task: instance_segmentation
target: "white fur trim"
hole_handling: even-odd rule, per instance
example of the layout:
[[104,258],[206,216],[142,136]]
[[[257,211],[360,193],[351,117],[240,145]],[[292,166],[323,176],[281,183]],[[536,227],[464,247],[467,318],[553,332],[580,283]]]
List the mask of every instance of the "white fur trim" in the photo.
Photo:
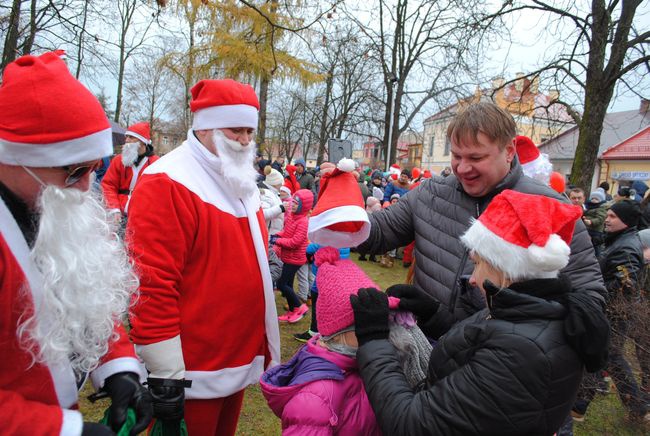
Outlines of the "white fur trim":
[[[349,205],[347,206],[342,206],[327,210],[319,214],[309,218],[308,237],[310,241],[318,244],[340,248],[354,247],[362,243],[368,238],[370,231],[370,224],[367,213],[364,209],[358,206]],[[359,221],[364,223],[360,230],[355,233],[336,231],[326,228],[330,225],[345,221]]]
[[550,179],[550,175],[553,171],[553,167],[549,159],[547,154],[539,154],[541,155],[534,160],[525,164],[522,164],[522,168],[525,175],[534,179],[538,180],[547,185],[549,184]]
[[131,136],[136,138],[145,144],[151,144],[151,140],[146,139],[146,138],[139,134],[135,132],[128,130],[127,130],[124,135],[127,136]]
[[170,339],[146,345],[136,345],[136,349],[137,353],[145,363],[147,369],[150,373],[150,377],[156,378],[177,379],[181,379],[185,378],[185,367],[182,350],[180,334]]
[[233,394],[252,384],[258,383],[261,376],[264,370],[264,356],[256,356],[251,363],[239,367],[231,368],[227,368],[215,371],[187,371],[186,376],[188,380],[192,380],[192,387],[185,390],[185,399],[201,399],[222,398]]
[[493,233],[478,220],[473,220],[472,225],[465,234],[460,237],[465,246],[474,252],[497,269],[505,272],[511,280],[516,280],[542,278],[552,278],[557,277],[559,270],[566,266],[569,260],[570,248],[558,235],[552,234],[544,248],[532,245],[527,249],[507,241]]
[[131,372],[137,374],[142,383],[146,378],[146,371],[138,359],[131,357],[123,357],[119,358],[113,359],[101,365],[91,373],[91,381],[96,390],[101,389],[104,385],[105,380],[112,375],[123,372]]
[[[41,304],[43,297],[42,292],[42,277],[36,266],[30,257],[30,250],[19,227],[4,202],[0,198],[0,233],[5,240],[11,252],[20,266],[25,276],[35,309]],[[78,399],[78,392],[74,372],[68,362],[48,366],[59,404],[65,409],[76,404]]]
[[247,127],[257,129],[258,125],[258,110],[253,106],[242,104],[234,105],[214,106],[198,110],[194,114],[192,126],[192,130],[206,130],[218,128],[228,128]]
[[55,167],[90,161],[114,154],[113,153],[111,128],[110,128],[79,138],[47,144],[17,143],[0,139],[0,162],[9,165],[20,165],[30,167]]
[[355,162],[351,159],[347,158],[343,158],[337,163],[337,168],[341,171],[349,173],[355,170]]
[[77,436],[82,434],[83,426],[83,420],[82,416],[80,412],[75,410],[71,410],[63,409],[62,424],[60,432],[60,436]]

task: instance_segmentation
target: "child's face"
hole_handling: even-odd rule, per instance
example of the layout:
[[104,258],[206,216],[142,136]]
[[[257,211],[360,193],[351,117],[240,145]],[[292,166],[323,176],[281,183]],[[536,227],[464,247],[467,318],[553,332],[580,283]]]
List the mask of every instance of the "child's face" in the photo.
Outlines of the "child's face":
[[479,287],[485,296],[485,290],[482,286],[486,279],[498,286],[502,287],[507,286],[511,283],[506,280],[505,274],[503,272],[496,269],[486,261],[476,254],[472,252],[470,256],[475,265],[474,270],[469,280],[469,282],[472,286]]
[[390,202],[391,205],[395,204],[400,200],[396,198],[395,199],[391,199]]
[[280,191],[280,196],[281,200],[285,201],[289,199],[290,197],[290,195],[284,191]]
[[298,209],[298,202],[294,199],[293,198],[291,205],[291,211],[294,213],[296,213]]

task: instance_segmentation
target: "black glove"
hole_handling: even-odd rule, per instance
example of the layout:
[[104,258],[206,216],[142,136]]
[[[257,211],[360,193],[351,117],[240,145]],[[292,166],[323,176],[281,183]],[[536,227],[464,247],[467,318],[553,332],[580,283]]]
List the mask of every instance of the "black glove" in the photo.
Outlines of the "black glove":
[[389,287],[386,291],[386,294],[400,299],[399,308],[411,312],[418,317],[419,321],[426,322],[437,313],[440,303],[437,299],[427,293],[412,285],[402,284],[398,284]]
[[276,242],[280,237],[277,235],[271,235],[269,240],[271,245],[274,245]]
[[355,321],[355,332],[359,346],[376,339],[387,339],[389,335],[389,323],[388,319],[389,311],[387,295],[373,288],[363,288],[359,290],[357,295],[350,295],[350,301],[353,309]]
[[286,210],[284,204],[280,203],[282,204],[279,205],[282,213],[284,213]]
[[113,431],[118,432],[126,421],[128,408],[131,407],[135,411],[136,417],[136,423],[130,432],[130,436],[134,436],[145,430],[149,424],[152,418],[152,401],[151,396],[146,388],[140,384],[138,376],[134,373],[130,372],[120,372],[109,377],[105,380],[104,389],[111,398],[110,415],[110,426]]
[[153,399],[153,409],[154,417],[162,421],[180,421],[184,416],[184,388],[191,386],[191,382],[180,379],[148,378],[149,390]]
[[83,426],[81,436],[115,436],[115,433],[108,427],[102,424],[96,423],[83,422]]

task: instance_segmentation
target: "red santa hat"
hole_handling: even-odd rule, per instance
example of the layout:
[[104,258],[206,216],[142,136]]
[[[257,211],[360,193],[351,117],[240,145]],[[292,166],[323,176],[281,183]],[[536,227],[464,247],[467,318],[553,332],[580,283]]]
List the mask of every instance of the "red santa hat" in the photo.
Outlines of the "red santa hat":
[[399,165],[395,163],[396,164],[391,165],[389,169],[389,172],[390,176],[393,180],[397,180],[398,177],[401,173],[401,169]]
[[205,130],[219,128],[229,128],[246,127],[256,129],[258,125],[258,112],[260,107],[258,99],[252,86],[229,79],[222,80],[201,80],[191,88],[192,100],[189,107],[194,114],[192,129],[197,130]]
[[550,175],[553,168],[547,155],[540,153],[537,147],[529,137],[519,135],[515,139],[516,152],[523,169],[524,174],[529,177],[536,179],[547,185],[549,184]]
[[370,224],[364,205],[364,201],[356,179],[352,173],[355,167],[354,161],[344,157],[337,165],[336,169],[322,177],[318,201],[310,217],[308,235],[311,241],[319,244],[341,248],[357,246],[368,238],[370,231]]
[[147,122],[141,122],[129,126],[125,134],[127,136],[131,136],[136,138],[146,144],[151,144],[150,131],[150,124]]
[[485,211],[471,226],[461,239],[467,247],[498,270],[503,271],[511,280],[515,280],[557,277],[558,271],[568,264],[570,252],[570,245],[576,221],[581,217],[582,211],[580,207],[562,203],[550,197],[522,193],[510,190],[505,190],[494,198]]
[[54,167],[95,160],[113,154],[111,127],[102,107],[95,96],[71,75],[66,65],[57,53],[51,52],[38,56],[27,55],[19,58],[5,67],[0,88],[0,162],[11,165],[21,165],[35,167]]

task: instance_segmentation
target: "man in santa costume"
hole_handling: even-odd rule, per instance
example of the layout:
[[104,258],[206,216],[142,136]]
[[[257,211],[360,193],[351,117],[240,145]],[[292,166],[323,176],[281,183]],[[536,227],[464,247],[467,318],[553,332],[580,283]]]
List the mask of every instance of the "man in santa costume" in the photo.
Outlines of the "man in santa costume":
[[151,394],[139,383],[144,374],[121,323],[138,283],[123,246],[115,237],[102,202],[89,190],[91,173],[112,147],[110,125],[98,100],[70,74],[65,64],[55,52],[38,56],[23,56],[6,67],[0,89],[0,264],[0,381],[0,419],[3,434],[48,435],[106,435],[114,433],[105,425],[84,422],[77,408],[78,392],[89,374],[95,387],[105,392],[112,400],[109,422],[116,433],[125,422],[128,406],[136,410],[137,422],[131,434],[144,430],[152,418]]
[[122,148],[121,154],[113,158],[101,184],[106,204],[110,213],[125,219],[127,213],[130,196],[137,182],[139,176],[145,168],[158,159],[153,153],[150,135],[150,125],[146,122],[140,122],[129,127],[125,134],[125,143]]
[[[191,110],[194,114],[193,124],[184,143],[145,170],[132,196],[128,226],[134,258],[141,273],[140,297],[131,315],[131,336],[149,372],[150,389],[154,397],[154,416],[163,420],[185,418],[189,434],[234,435],[245,388],[258,380],[264,369],[280,361],[279,334],[276,309],[267,257],[267,233],[253,166],[255,153],[254,134],[258,121],[259,102],[252,87],[232,80],[202,80],[192,88]],[[191,382],[191,387],[184,388],[183,379]]]

